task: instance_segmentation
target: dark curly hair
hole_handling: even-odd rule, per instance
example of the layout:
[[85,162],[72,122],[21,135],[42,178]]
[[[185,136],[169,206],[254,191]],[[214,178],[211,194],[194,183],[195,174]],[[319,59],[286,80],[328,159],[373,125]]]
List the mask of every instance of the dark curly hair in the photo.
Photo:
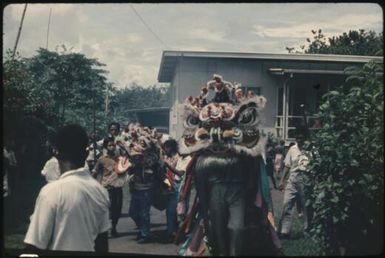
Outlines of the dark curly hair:
[[114,137],[112,136],[106,136],[108,137],[104,138],[103,143],[103,148],[106,149],[107,149],[108,143],[110,142],[114,142]]
[[178,144],[176,140],[174,139],[169,139],[165,141],[163,145],[163,148],[169,147],[170,148],[176,152],[178,151]]
[[111,122],[110,124],[109,122],[108,129],[109,131],[111,127],[111,126],[115,125],[116,126],[118,131],[120,131],[120,124],[117,122]]

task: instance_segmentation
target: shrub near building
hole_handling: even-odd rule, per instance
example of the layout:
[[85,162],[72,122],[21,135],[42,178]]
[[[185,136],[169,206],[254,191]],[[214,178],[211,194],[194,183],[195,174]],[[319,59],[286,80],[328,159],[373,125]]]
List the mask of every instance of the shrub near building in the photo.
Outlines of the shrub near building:
[[313,157],[310,164],[309,181],[306,187],[311,193],[308,203],[312,208],[314,214],[311,226],[311,232],[315,238],[324,248],[325,254],[338,255],[367,255],[381,253],[383,246],[383,233],[384,169],[384,153],[383,149],[384,143],[383,110],[384,106],[383,83],[383,63],[370,62],[357,70],[351,69],[352,75],[348,77],[345,84],[332,91],[328,92],[323,98],[323,103],[320,107],[319,115],[322,119],[323,127],[311,136],[308,147]]

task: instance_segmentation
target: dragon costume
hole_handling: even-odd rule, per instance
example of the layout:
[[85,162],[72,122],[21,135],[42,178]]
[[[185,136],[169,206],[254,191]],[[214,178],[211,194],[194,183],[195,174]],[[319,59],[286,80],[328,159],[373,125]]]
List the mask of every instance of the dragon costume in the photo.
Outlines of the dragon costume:
[[[213,80],[208,82],[202,89],[199,97],[190,96],[185,100],[184,125],[185,130],[179,144],[179,153],[192,155],[192,160],[188,167],[182,186],[177,210],[179,214],[185,214],[185,218],[180,227],[175,241],[176,245],[183,241],[178,255],[190,256],[211,254],[223,256],[234,255],[282,255],[282,248],[275,230],[271,195],[265,165],[265,151],[266,137],[263,137],[259,128],[261,121],[261,110],[265,107],[266,99],[261,96],[256,96],[250,91],[244,91],[239,86],[224,80],[220,75],[214,75]],[[196,195],[189,209],[186,202],[190,197],[192,185],[196,188]]]

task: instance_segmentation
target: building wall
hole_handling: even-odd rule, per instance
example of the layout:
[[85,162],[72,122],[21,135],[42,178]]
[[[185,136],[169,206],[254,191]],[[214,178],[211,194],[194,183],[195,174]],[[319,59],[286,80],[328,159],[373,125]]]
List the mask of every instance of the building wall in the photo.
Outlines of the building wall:
[[[299,61],[296,62],[284,60],[266,60],[207,58],[180,57],[177,63],[174,76],[172,83],[173,97],[173,103],[170,112],[170,135],[178,139],[183,134],[183,103],[187,96],[199,96],[201,87],[205,85],[207,81],[211,80],[214,73],[222,75],[224,80],[241,83],[243,85],[261,87],[261,93],[267,100],[266,106],[262,115],[264,119],[263,127],[265,131],[275,132],[275,123],[278,110],[278,88],[283,86],[287,76],[272,75],[268,69],[273,68],[307,69],[324,70],[342,70],[349,64],[335,63]],[[325,78],[329,75],[305,75],[312,80],[294,80],[291,82],[293,86],[302,88],[307,87],[311,84],[316,84],[319,80],[323,85]],[[308,94],[307,99],[312,104],[315,100],[311,89],[306,89],[304,94]]]
[[224,79],[233,82],[238,82],[246,86],[261,87],[261,94],[267,98],[267,104],[263,114],[264,120],[264,126],[268,128],[274,128],[275,118],[277,111],[277,87],[281,84],[280,80],[268,74],[261,61],[251,60],[241,60],[194,58],[182,58],[177,65],[172,85],[175,96],[173,104],[170,113],[170,132],[171,136],[178,138],[182,135],[183,129],[183,103],[187,96],[199,96],[200,90],[208,81],[212,79],[212,75],[215,73],[222,75]]

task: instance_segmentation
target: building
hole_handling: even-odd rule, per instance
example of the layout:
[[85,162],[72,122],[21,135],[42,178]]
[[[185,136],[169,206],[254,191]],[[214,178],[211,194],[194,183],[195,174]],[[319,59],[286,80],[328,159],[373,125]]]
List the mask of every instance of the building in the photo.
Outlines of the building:
[[211,80],[214,73],[222,75],[224,80],[241,83],[244,87],[266,97],[267,103],[264,112],[264,131],[273,133],[284,140],[291,140],[293,131],[300,121],[304,121],[303,116],[305,108],[307,115],[307,121],[310,127],[314,122],[314,115],[318,110],[319,104],[322,95],[332,88],[343,83],[347,75],[344,71],[349,66],[360,66],[373,59],[383,61],[381,57],[334,55],[290,54],[240,53],[216,52],[174,51],[163,51],[158,77],[158,82],[171,84],[171,103],[169,125],[170,136],[177,138],[181,137],[183,130],[183,121],[181,116],[183,112],[183,104],[186,97],[199,95],[201,87],[205,85],[207,81]]
[[156,128],[159,132],[166,133],[168,134],[169,130],[169,112],[170,108],[166,107],[157,107],[155,108],[150,108],[134,109],[128,110],[125,112],[135,114],[136,119],[135,121],[139,122],[141,125],[149,127]]

